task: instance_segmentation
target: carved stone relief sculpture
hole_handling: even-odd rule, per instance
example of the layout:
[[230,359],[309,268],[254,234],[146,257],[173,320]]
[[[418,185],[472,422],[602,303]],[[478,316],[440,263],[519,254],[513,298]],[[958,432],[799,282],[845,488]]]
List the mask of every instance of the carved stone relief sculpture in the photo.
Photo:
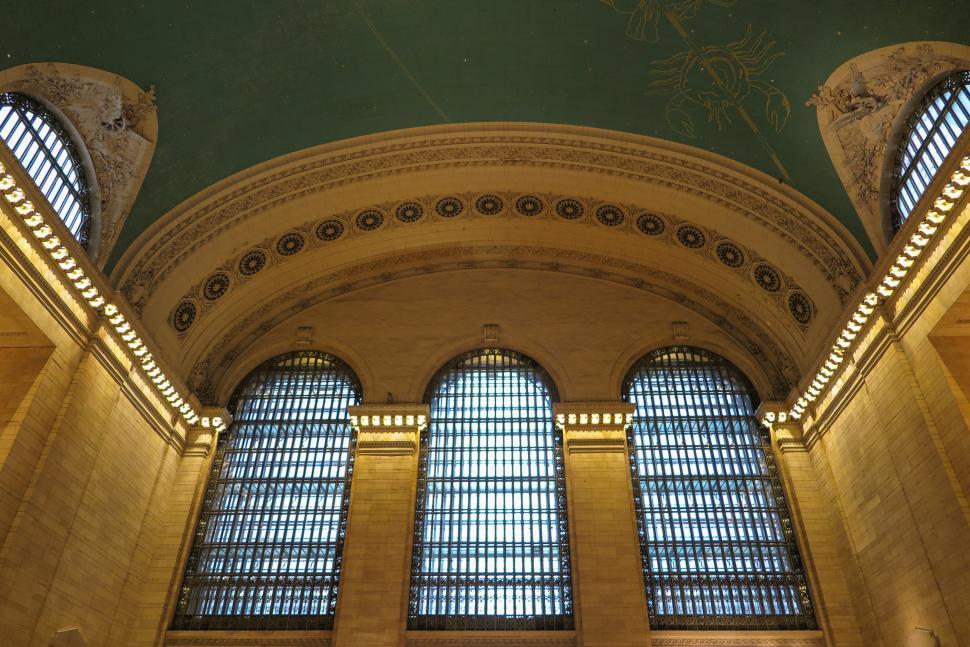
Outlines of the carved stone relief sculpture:
[[879,49],[857,57],[840,66],[805,104],[816,106],[821,133],[831,159],[862,221],[874,247],[881,252],[892,236],[888,212],[890,177],[902,124],[911,107],[936,79],[951,71],[970,67],[970,47],[943,42],[916,42]]
[[118,237],[145,176],[154,152],[158,131],[154,87],[143,90],[127,79],[96,69],[61,63],[40,63],[11,68],[0,72],[0,91],[20,92],[45,102],[59,111],[70,122],[64,125],[73,130],[84,145],[82,155],[91,166],[87,172],[92,175],[92,224],[88,251],[99,267],[103,267]]

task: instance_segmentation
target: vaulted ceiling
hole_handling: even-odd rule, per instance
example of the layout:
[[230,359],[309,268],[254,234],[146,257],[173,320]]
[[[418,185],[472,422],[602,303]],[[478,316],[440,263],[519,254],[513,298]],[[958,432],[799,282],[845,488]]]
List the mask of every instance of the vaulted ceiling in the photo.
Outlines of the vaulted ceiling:
[[533,121],[595,126],[679,141],[733,158],[794,186],[840,219],[862,241],[865,237],[820,139],[815,110],[804,103],[837,66],[860,53],[898,42],[933,39],[963,42],[970,27],[970,13],[961,0],[914,2],[776,2],[741,0],[342,0],[306,2],[167,2],[10,3],[4,10],[4,28],[0,56],[5,66],[50,61],[73,63],[113,71],[144,87],[156,85],[159,122],[157,149],[149,173],[114,253],[114,261],[143,230],[177,204],[224,177],[275,156],[342,138],[414,126],[475,121]]

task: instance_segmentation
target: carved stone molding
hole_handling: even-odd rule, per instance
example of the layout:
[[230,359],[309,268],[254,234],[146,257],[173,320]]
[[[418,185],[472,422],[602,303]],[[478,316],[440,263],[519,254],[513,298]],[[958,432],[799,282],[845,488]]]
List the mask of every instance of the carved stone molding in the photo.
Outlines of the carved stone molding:
[[168,631],[164,641],[165,647],[330,647],[332,643],[331,632],[303,631]]
[[380,456],[414,455],[417,450],[419,433],[428,425],[429,405],[421,404],[403,404],[389,403],[353,406],[348,408],[352,424],[357,431],[357,454]]
[[94,178],[92,189],[92,226],[89,247],[92,257],[99,267],[103,267],[119,235],[146,174],[154,151],[157,134],[157,122],[154,87],[144,90],[122,77],[97,69],[62,63],[36,63],[0,71],[0,91],[22,92],[47,103],[62,113],[69,122],[66,126],[74,130],[83,144],[82,160],[90,163]]
[[220,378],[245,349],[258,338],[296,313],[314,305],[361,288],[428,273],[484,267],[514,267],[565,272],[614,282],[670,299],[699,313],[737,340],[764,369],[770,380],[775,397],[782,397],[799,378],[798,370],[791,356],[777,342],[775,337],[753,318],[749,312],[730,299],[681,276],[658,268],[602,255],[555,248],[495,245],[472,246],[464,245],[419,251],[381,258],[312,278],[254,306],[245,316],[237,318],[204,344],[207,355],[196,360],[192,374],[206,372],[199,393],[202,401],[213,402]]
[[816,106],[820,129],[828,152],[875,248],[881,252],[891,237],[888,204],[892,165],[906,114],[914,103],[941,74],[970,67],[970,47],[943,42],[914,42],[879,49],[856,57],[840,66],[805,104]]
[[[595,228],[635,236],[646,245],[662,244],[699,257],[742,278],[767,298],[802,329],[809,325],[816,315],[814,303],[796,280],[759,254],[711,229],[671,215],[648,210],[636,205],[611,203],[601,199],[576,196],[572,197],[536,192],[531,194],[494,190],[466,194],[456,193],[414,197],[407,200],[376,204],[323,216],[277,233],[240,251],[225,260],[178,299],[168,316],[170,326],[183,338],[209,310],[231,300],[232,292],[263,276],[266,271],[280,264],[303,259],[308,252],[318,249],[332,255],[335,246],[359,236],[399,228],[455,222],[457,227],[470,218],[500,222],[505,218],[527,218],[532,221],[559,222],[563,226]],[[481,211],[482,199],[493,199],[499,204],[494,213]],[[373,228],[360,226],[359,221],[369,217],[379,220],[380,224]],[[403,220],[400,214],[405,208],[412,215]],[[187,309],[193,314],[185,320],[181,313]]]
[[[815,266],[843,299],[861,282],[868,263],[859,247],[833,218],[788,189],[778,189],[756,178],[749,169],[706,153],[647,138],[585,128],[519,124],[519,134],[507,125],[475,124],[432,128],[350,140],[300,153],[265,165],[262,173],[249,172],[230,179],[171,211],[127,253],[117,269],[117,279],[132,305],[141,309],[175,266],[222,234],[273,208],[304,197],[366,181],[432,170],[526,167],[606,176],[674,189],[730,210],[772,233]],[[365,228],[375,224],[367,220]]]
[[484,635],[480,633],[471,633],[467,634],[455,632],[449,634],[432,636],[422,636],[408,635],[405,640],[406,647],[575,647],[577,643],[574,635],[570,634],[563,636],[548,635],[543,632],[538,635],[530,635],[530,632],[495,632],[501,635]]

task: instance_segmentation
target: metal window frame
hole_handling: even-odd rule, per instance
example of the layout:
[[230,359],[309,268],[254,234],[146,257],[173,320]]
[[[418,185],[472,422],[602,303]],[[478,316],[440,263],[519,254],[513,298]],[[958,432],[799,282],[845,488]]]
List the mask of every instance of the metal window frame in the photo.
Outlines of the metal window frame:
[[[572,630],[574,626],[565,476],[561,431],[554,424],[552,404],[558,397],[554,382],[538,363],[523,354],[504,349],[482,348],[462,354],[449,362],[431,379],[424,399],[432,406],[429,424],[420,437],[419,469],[412,551],[412,569],[409,600],[408,629],[439,631],[549,631]],[[453,477],[429,477],[432,435],[439,433],[439,426],[467,411],[461,408],[462,400],[476,396],[463,396],[456,407],[447,411],[453,417],[443,417],[438,408],[440,391],[465,374],[463,370],[476,361],[485,363],[485,372],[498,373],[521,365],[545,392],[541,415],[538,408],[529,409],[528,422],[549,439],[543,445],[528,443],[527,450],[519,449],[519,461],[524,451],[529,467],[529,476],[463,476],[466,485],[457,489],[461,493],[477,492],[479,484],[491,482],[510,484],[512,492],[535,492],[534,483],[544,482],[552,485],[550,506],[517,510],[520,515],[536,515],[515,517],[520,527],[544,528],[559,555],[555,565],[536,573],[536,548],[545,544],[541,541],[504,542],[506,550],[517,544],[533,551],[523,550],[520,555],[532,555],[532,571],[522,573],[506,572],[505,576],[466,574],[457,569],[430,575],[422,569],[424,550],[434,551],[442,549],[437,555],[462,555],[480,559],[503,542],[458,537],[457,541],[424,542],[426,527],[436,509],[454,514],[455,509],[448,501],[436,506],[430,503],[432,485],[462,483]],[[558,613],[509,615],[457,613],[419,613],[423,602],[434,603],[434,594],[465,596],[461,607],[474,609],[492,593],[496,600],[495,587],[523,582],[532,587],[532,604],[536,605],[537,588],[556,591],[552,605]],[[464,417],[465,426],[459,435],[445,430],[443,438],[472,439],[489,417]],[[462,466],[470,463],[455,463],[455,455],[480,456],[481,444],[465,452],[450,452],[452,462],[441,465]],[[468,513],[508,511],[509,506],[481,507],[475,503],[469,506]],[[536,466],[532,475],[531,457],[544,452],[551,452],[544,467]],[[465,524],[478,530],[487,525],[478,520]],[[434,611],[446,611],[451,600],[447,598]],[[452,519],[450,525],[441,524],[441,529],[463,528]],[[541,519],[543,513],[555,513],[555,521]],[[510,381],[504,385],[511,396],[516,394]],[[499,358],[490,365],[485,357]],[[523,595],[523,612],[529,604]],[[468,372],[482,371],[482,367],[473,367]],[[478,460],[469,464],[480,465],[485,461]],[[498,360],[511,362],[500,365]]]
[[[899,204],[902,192],[907,191],[906,199],[912,201],[915,206],[925,193],[925,189],[914,195],[910,194],[908,182],[915,175],[928,186],[934,178],[926,178],[919,167],[934,144],[934,139],[944,126],[947,119],[953,112],[955,104],[962,94],[970,98],[970,70],[959,70],[949,74],[938,82],[925,93],[916,106],[905,119],[903,134],[898,142],[892,169],[892,180],[890,198],[890,210],[894,234],[899,229],[912,211],[907,211]],[[926,115],[930,115],[930,125],[909,162],[905,162],[907,151],[914,142],[913,134],[917,126],[927,127],[923,120]],[[939,98],[948,91],[953,93],[935,118],[929,112]],[[942,151],[935,148],[932,152],[943,157],[942,164],[952,151],[952,147]],[[961,134],[954,132],[948,127],[948,132],[958,140]],[[969,120],[964,126],[963,133],[970,127]]]
[[[90,234],[91,217],[90,191],[84,167],[72,138],[59,119],[43,104],[30,96],[17,92],[0,92],[0,107],[10,107],[25,127],[25,131],[37,145],[38,149],[29,159],[16,155],[14,150],[22,141],[22,136],[13,146],[5,140],[0,139],[11,151],[34,182],[38,189],[74,236],[83,248],[87,248]],[[62,187],[58,191],[57,197],[66,189],[76,202],[80,212],[74,216],[79,218],[80,222],[74,226],[65,219],[65,214],[52,203],[48,194],[41,186],[46,183],[52,171]],[[66,174],[61,164],[57,159],[61,153],[56,154],[38,131],[28,113],[41,120],[52,130],[67,156],[72,167],[77,176],[77,186]],[[37,154],[42,154],[52,167],[44,177],[39,178],[30,170],[37,158]],[[0,125],[1,129],[11,117],[8,116]]]
[[[677,403],[685,410],[703,408],[706,415],[672,415],[668,407],[661,416],[646,416],[639,407],[628,430],[628,447],[649,620],[652,629],[678,630],[816,630],[817,624],[791,517],[767,432],[753,417],[758,398],[754,388],[740,370],[725,358],[698,347],[674,346],[654,350],[637,361],[623,380],[622,399],[636,403],[637,388],[645,396],[649,390],[643,385],[650,375],[666,372],[669,388],[657,392],[651,402]],[[639,442],[651,424],[667,434],[680,428],[694,434],[706,431],[701,423],[724,424],[730,422],[735,444],[711,442],[707,447],[711,454],[719,453],[717,465],[729,468],[710,474],[671,475],[678,467],[703,464],[696,458],[705,448],[678,438],[676,443],[655,442],[656,453],[678,452],[678,460],[670,460],[671,453],[663,458],[663,474],[645,479],[646,468],[640,454],[649,450]],[[712,573],[710,568],[681,567],[655,572],[651,562],[679,552],[684,556],[762,560],[762,567],[769,555],[781,558],[773,570]],[[679,504],[677,512],[669,503],[647,506],[644,487],[647,483],[662,495],[675,491],[692,496],[730,491],[745,493],[735,499],[749,501],[753,494],[764,496],[763,506],[726,505],[723,498],[698,508],[692,502]],[[711,612],[726,596],[736,609],[773,586],[797,609],[796,613],[735,613]],[[723,527],[737,523],[747,534],[760,514],[765,529],[776,519],[775,539],[716,539],[718,514]],[[656,591],[664,586],[679,593],[681,609],[698,600],[706,603],[704,612],[667,613]],[[677,528],[689,538],[651,540],[652,530]],[[720,403],[712,406],[705,394],[732,396],[734,411],[725,411]],[[760,596],[756,604],[777,609],[779,600]],[[760,473],[744,474],[756,458],[760,464]],[[652,525],[647,519],[650,513],[663,520]],[[708,389],[697,388],[706,376]],[[665,361],[673,355],[677,362]],[[663,431],[660,425],[673,427]],[[669,398],[681,394],[683,399]]]
[[[317,351],[297,351],[273,357],[250,372],[233,393],[230,405],[235,417],[228,430],[218,440],[171,630],[324,630],[333,628],[347,523],[356,440],[346,407],[360,403],[362,391],[358,378],[347,364],[335,356]],[[227,613],[200,613],[200,608],[220,587],[226,592],[217,602],[224,608],[245,600],[257,614],[232,610]],[[278,567],[285,560],[300,561],[322,553],[333,567],[296,572]],[[249,558],[249,567],[203,570],[210,551],[217,556],[221,550],[226,561]],[[308,594],[320,600],[321,613],[288,613],[267,609],[275,603],[281,611],[308,604]],[[221,541],[210,541],[208,531],[215,531],[220,513],[234,536]],[[258,488],[263,504],[231,507],[233,498],[250,497],[253,487]],[[331,525],[333,516],[338,517],[335,539],[313,535]],[[309,507],[315,496],[317,501],[339,497],[339,506]],[[278,556],[277,569],[253,567],[255,561],[260,565]],[[291,526],[301,537],[278,540],[278,534],[290,532]],[[307,475],[307,470],[319,463],[322,473]],[[338,476],[341,465],[332,461],[342,453],[343,476]],[[299,406],[283,409],[287,402],[298,399]],[[261,533],[272,538],[253,539]],[[337,446],[346,441],[343,453]],[[323,363],[310,367],[310,361]],[[318,411],[316,419],[307,416]],[[316,587],[325,593],[312,592]]]

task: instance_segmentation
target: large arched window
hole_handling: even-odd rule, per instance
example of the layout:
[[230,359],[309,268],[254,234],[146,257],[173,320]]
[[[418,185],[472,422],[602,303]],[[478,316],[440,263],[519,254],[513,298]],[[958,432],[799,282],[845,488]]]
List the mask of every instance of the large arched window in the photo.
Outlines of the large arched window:
[[68,134],[55,116],[40,103],[21,93],[0,93],[0,138],[12,152],[71,233],[82,245],[87,246],[90,222],[90,207],[87,182],[76,150]]
[[557,395],[552,380],[533,360],[514,351],[489,349],[470,352],[451,361],[433,378],[426,395],[431,410],[428,428],[422,433],[412,566],[409,628],[429,630],[565,630],[573,627],[564,476],[561,435],[554,425],[552,403]]
[[628,438],[651,629],[814,629],[816,624],[790,518],[768,438],[754,417],[758,397],[744,375],[724,358],[698,348],[672,347],[652,352],[640,360],[627,375],[623,396],[637,407]]
[[346,407],[360,403],[361,390],[356,376],[344,362],[323,352],[305,351],[276,357],[255,369],[236,390],[229,408],[234,418],[227,432],[219,440],[173,624],[174,629],[326,629],[333,625],[351,479],[354,437]]
[[970,121],[970,71],[961,71],[946,77],[929,91],[906,121],[906,130],[895,159],[891,206],[894,229],[898,229],[914,209]]

